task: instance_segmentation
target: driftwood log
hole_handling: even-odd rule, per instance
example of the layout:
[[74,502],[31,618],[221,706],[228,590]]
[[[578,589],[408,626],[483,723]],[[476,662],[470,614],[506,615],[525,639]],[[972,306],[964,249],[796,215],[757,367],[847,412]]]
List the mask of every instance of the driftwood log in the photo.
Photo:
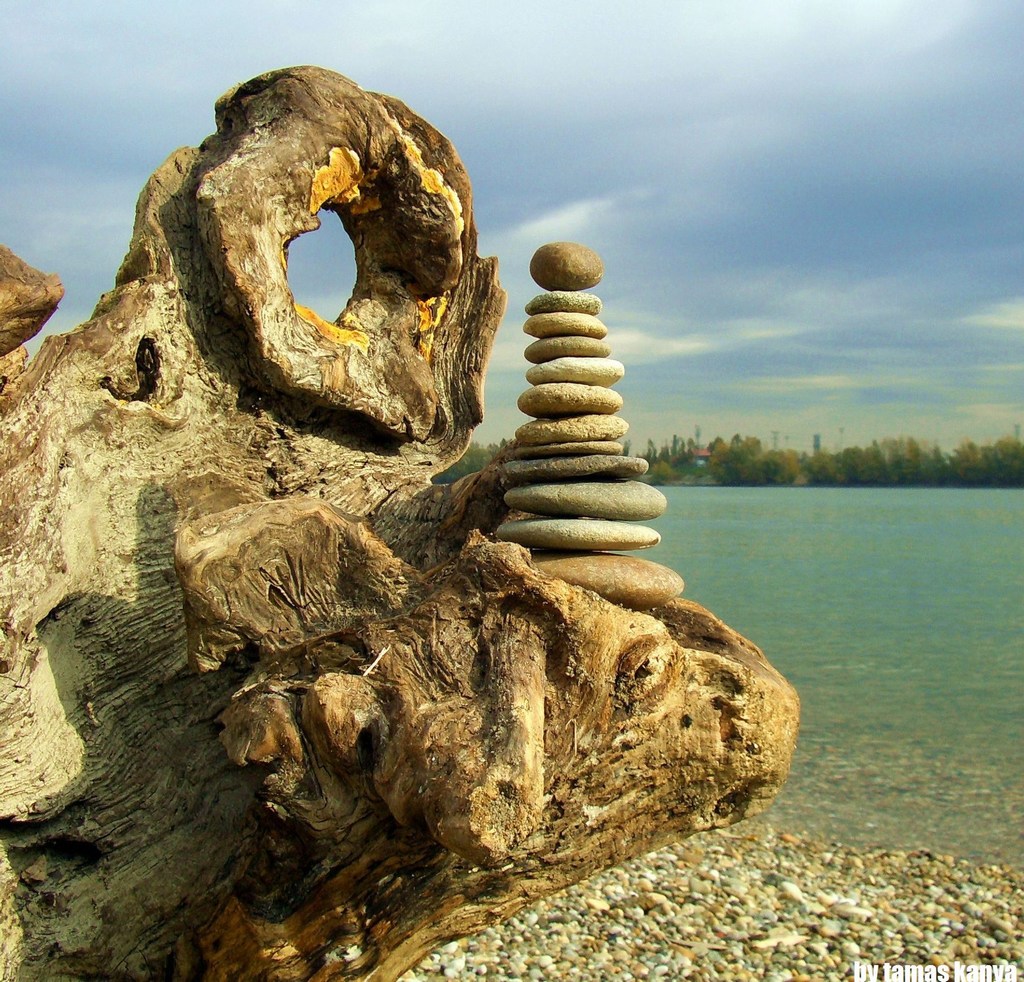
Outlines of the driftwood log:
[[64,290],[58,276],[44,274],[28,265],[4,245],[0,245],[0,396],[12,380],[24,370],[27,359],[27,350],[22,345],[37,334],[55,310],[63,296]]
[[[18,346],[56,302],[45,277],[0,328],[11,370],[0,393],[0,969],[6,979],[393,979],[439,943],[469,933],[602,868],[696,831],[729,824],[764,808],[785,781],[799,720],[796,695],[756,648],[699,606],[681,599],[648,614],[624,609],[537,570],[524,549],[488,537],[505,515],[497,466],[447,488],[429,482],[463,452],[482,413],[482,376],[504,304],[494,260],[478,258],[469,181],[451,144],[401,103],[314,67],[268,73],[231,91],[216,104],[217,131],[199,147],[175,151],[142,191],[129,254],[91,319],[69,335],[49,338],[23,371]],[[346,309],[333,321],[295,304],[287,280],[287,244],[320,222],[340,218],[354,245],[358,280]]]

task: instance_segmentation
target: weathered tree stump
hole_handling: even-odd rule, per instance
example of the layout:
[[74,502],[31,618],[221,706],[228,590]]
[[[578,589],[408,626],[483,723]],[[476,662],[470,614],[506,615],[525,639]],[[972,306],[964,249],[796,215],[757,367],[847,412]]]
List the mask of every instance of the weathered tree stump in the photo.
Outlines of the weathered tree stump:
[[[0,964],[5,978],[392,979],[444,940],[465,935],[601,868],[699,830],[726,825],[765,807],[785,780],[797,730],[798,699],[758,650],[699,606],[681,599],[649,614],[623,609],[538,571],[523,548],[488,537],[506,513],[496,466],[447,488],[429,482],[461,454],[482,414],[482,376],[504,304],[494,260],[478,259],[469,182],[451,144],[403,105],[318,68],[273,71],[233,90],[217,103],[217,132],[196,149],[177,150],[142,192],[132,243],[115,283],[87,324],[54,338],[0,391],[0,694]],[[317,226],[323,211],[338,215],[354,244],[358,280],[346,309],[333,321],[295,304],[287,282],[287,243]]]

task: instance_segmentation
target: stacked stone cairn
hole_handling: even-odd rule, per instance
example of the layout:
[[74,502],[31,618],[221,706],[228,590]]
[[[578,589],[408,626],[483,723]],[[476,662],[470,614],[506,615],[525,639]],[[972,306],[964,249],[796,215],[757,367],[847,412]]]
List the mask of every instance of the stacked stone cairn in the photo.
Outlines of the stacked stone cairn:
[[610,357],[606,326],[598,318],[602,304],[598,297],[585,291],[599,283],[605,270],[598,254],[577,243],[557,242],[540,247],[530,263],[530,273],[544,291],[527,304],[524,331],[536,339],[524,352],[532,366],[525,375],[531,386],[518,399],[519,410],[534,418],[516,430],[516,445],[504,467],[507,506],[531,516],[507,521],[496,530],[497,538],[530,547],[534,564],[546,573],[595,592],[614,603],[640,611],[660,606],[683,591],[683,581],[674,571],[651,561],[619,554],[658,545],[660,534],[652,528],[634,523],[660,517],[668,503],[660,491],[637,480],[649,468],[645,459],[626,456],[621,441],[629,425],[616,414],[624,401],[611,387],[624,376],[624,365]]

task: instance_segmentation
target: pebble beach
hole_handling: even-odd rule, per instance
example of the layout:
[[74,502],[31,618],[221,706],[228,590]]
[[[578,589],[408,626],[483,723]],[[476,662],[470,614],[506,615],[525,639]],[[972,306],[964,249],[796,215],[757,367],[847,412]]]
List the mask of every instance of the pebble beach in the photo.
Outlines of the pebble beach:
[[947,966],[948,979],[1024,979],[1024,870],[1008,865],[977,864],[935,852],[853,848],[774,828],[761,818],[726,829],[702,834],[609,870],[521,912],[503,924],[440,948],[401,978],[405,982],[442,978],[629,980],[633,979],[760,980],[771,982],[854,978],[854,966],[889,964],[892,980],[944,978],[937,968],[929,975],[927,966]]

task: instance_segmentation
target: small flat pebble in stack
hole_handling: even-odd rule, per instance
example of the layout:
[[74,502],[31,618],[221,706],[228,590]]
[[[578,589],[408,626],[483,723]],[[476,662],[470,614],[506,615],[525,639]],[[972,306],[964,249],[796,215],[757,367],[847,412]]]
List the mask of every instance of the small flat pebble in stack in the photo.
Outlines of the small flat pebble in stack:
[[620,441],[629,427],[617,414],[624,401],[611,387],[624,376],[624,365],[610,357],[606,326],[598,318],[602,304],[598,296],[585,292],[603,278],[603,262],[590,248],[574,243],[558,242],[542,246],[533,257],[529,271],[544,292],[527,303],[524,331],[536,339],[524,353],[533,366],[525,375],[531,386],[518,399],[519,410],[535,418],[515,431],[519,445],[505,466],[506,502],[513,509],[535,516],[506,522],[497,529],[497,538],[530,547],[535,565],[547,573],[594,591],[611,601],[634,609],[649,609],[663,604],[683,591],[683,581],[674,571],[651,561],[616,554],[655,546],[661,538],[654,529],[633,523],[661,516],[668,502],[658,490],[634,479],[647,471],[646,459],[625,456]]

